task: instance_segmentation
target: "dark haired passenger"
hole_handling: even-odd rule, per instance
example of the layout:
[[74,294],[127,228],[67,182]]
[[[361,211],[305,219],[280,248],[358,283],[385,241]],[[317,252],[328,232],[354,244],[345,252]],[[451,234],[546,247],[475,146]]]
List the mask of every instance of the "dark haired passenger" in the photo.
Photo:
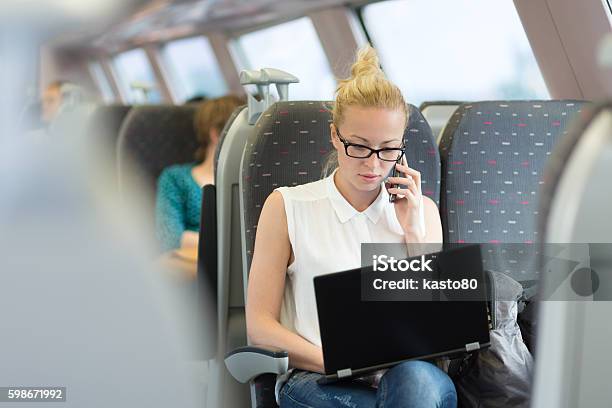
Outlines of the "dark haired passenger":
[[198,94],[191,97],[184,102],[184,104],[198,104],[207,100],[209,100],[210,99],[206,96],[202,94]]
[[168,251],[180,248],[195,248],[198,244],[200,219],[202,199],[202,186],[209,184],[214,184],[214,154],[222,129],[236,107],[245,103],[240,97],[230,95],[202,102],[199,106],[196,113],[194,123],[198,140],[200,145],[195,155],[195,162],[191,163],[174,165],[165,169],[159,177],[156,204],[156,232],[162,251]]
[[[276,347],[288,351],[291,371],[277,378],[276,393],[280,407],[456,407],[457,397],[453,383],[446,373],[431,363],[422,361],[406,361],[376,375],[321,386],[317,381],[325,372],[313,281],[315,275],[356,268],[361,265],[360,245],[364,242],[380,242],[414,244],[443,242],[439,212],[434,202],[422,195],[420,173],[409,167],[404,158],[400,164],[395,164],[404,154],[403,136],[408,120],[407,105],[398,87],[390,82],[381,71],[376,53],[370,46],[360,51],[351,71],[351,77],[340,82],[337,88],[330,134],[337,160],[333,174],[322,180],[298,186],[277,188],[265,201],[259,220],[249,280],[246,310],[247,331],[251,343]],[[384,182],[394,165],[403,177],[390,177]],[[389,194],[397,194],[397,201],[389,203]],[[402,184],[406,189],[397,189],[394,184]]]

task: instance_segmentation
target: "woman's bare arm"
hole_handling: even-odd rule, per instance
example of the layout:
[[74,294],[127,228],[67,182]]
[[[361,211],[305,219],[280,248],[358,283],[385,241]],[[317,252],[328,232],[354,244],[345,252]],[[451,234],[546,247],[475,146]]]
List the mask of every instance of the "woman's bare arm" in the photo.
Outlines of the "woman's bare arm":
[[199,233],[197,232],[187,230],[182,233],[180,242],[181,248],[186,248],[184,249],[192,248],[196,248],[198,247],[199,239]]
[[247,333],[252,344],[272,346],[288,351],[291,366],[310,371],[323,373],[324,369],[322,352],[321,348],[309,342],[300,336],[283,327],[280,323],[280,311],[284,293],[286,272],[291,260],[292,253],[283,198],[279,192],[273,192],[268,198],[265,203],[260,216],[257,230],[254,253],[249,276],[246,310]]

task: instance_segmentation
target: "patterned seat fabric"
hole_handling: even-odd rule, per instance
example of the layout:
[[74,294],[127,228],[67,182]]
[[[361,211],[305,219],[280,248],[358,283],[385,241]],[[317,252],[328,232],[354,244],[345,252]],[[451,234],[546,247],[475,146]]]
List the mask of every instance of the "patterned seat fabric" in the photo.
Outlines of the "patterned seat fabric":
[[[592,106],[586,103],[578,110],[582,111],[567,130],[567,134],[558,140],[545,167],[543,177],[545,181],[539,193],[539,202],[537,230],[539,236],[544,240],[553,199],[567,162],[572,154],[583,133],[596,115],[606,108],[606,105]],[[532,354],[535,354],[536,326],[536,318],[538,314],[538,302],[531,302],[519,316],[518,320],[524,340]],[[543,245],[540,240],[538,249],[543,250]],[[608,104],[607,108],[612,108],[612,104]]]
[[[322,170],[328,155],[333,148],[330,142],[331,103],[318,101],[301,101],[299,102],[280,102],[273,105],[260,117],[253,135],[247,140],[242,167],[242,191],[245,215],[248,263],[249,269],[254,243],[256,227],[263,204],[268,196],[276,187],[297,185],[319,180],[322,176]],[[409,122],[404,135],[406,146],[407,161],[411,167],[421,172],[423,193],[438,203],[440,195],[440,158],[429,126],[417,108],[409,104]]]
[[[533,272],[532,257],[523,256],[524,245],[533,243],[539,240],[536,221],[539,210],[538,194],[544,182],[543,170],[556,142],[579,112],[584,102],[569,100],[565,101],[494,101],[462,104],[453,115],[443,134],[440,145],[442,165],[442,189],[441,211],[444,233],[444,241],[448,243],[513,243],[522,244],[514,247],[504,246],[501,254],[487,246],[485,252],[494,253],[486,266],[492,269],[507,273],[517,280],[523,282],[536,279],[527,269]],[[487,253],[484,257],[487,263]]]
[[135,161],[142,172],[146,186],[155,193],[157,179],[163,170],[170,165],[194,161],[194,155],[198,145],[193,122],[196,107],[186,105],[184,106],[144,106],[134,107],[127,116],[120,132],[117,149],[117,157],[120,180],[122,176],[121,172],[127,163]]
[[406,152],[407,161],[409,166],[419,171],[422,177],[422,190],[423,194],[429,197],[439,206],[440,196],[440,178],[441,168],[439,152],[431,128],[419,110],[414,105],[409,105],[409,122],[404,137],[405,143],[407,147]]
[[554,197],[567,163],[586,130],[592,123],[593,119],[606,110],[612,110],[612,101],[595,105],[587,105],[583,107],[581,115],[568,130],[567,135],[560,140],[557,145],[550,160],[545,169],[544,177],[547,182],[543,186],[541,193],[538,230],[540,234],[545,234],[547,229],[547,224]]

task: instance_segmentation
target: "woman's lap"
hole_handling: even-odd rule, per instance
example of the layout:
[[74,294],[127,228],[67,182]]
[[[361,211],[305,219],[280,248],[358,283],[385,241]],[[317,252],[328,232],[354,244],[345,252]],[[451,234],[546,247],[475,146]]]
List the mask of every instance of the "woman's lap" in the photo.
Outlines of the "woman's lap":
[[281,389],[279,394],[281,408],[336,407],[411,407],[419,408],[430,407],[439,407],[452,408],[456,407],[456,393],[453,383],[445,373],[432,364],[420,361],[409,361],[400,364],[388,370],[383,376],[377,389],[364,382],[358,380],[346,381],[323,385],[316,383],[322,375],[297,369]]
[[435,407],[455,408],[457,404],[457,398],[454,384],[447,374],[431,363],[420,361],[409,361],[398,365],[387,371],[381,380],[378,389],[377,407],[412,407],[416,408]]
[[297,369],[283,386],[280,391],[279,400],[281,408],[306,408],[314,407],[318,408],[339,407],[351,407],[374,406],[376,401],[376,389],[367,384],[357,380],[349,381],[342,381],[334,383],[322,385],[318,384],[317,380],[323,376],[321,374],[298,370]]

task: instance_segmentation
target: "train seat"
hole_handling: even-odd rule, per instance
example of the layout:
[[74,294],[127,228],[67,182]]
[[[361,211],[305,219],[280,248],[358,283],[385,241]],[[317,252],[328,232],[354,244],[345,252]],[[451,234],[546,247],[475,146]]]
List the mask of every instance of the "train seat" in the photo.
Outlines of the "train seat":
[[[243,282],[247,282],[258,219],[265,199],[276,187],[302,184],[321,179],[326,157],[331,148],[329,126],[331,121],[330,104],[319,101],[301,101],[297,102],[280,102],[273,105],[258,120],[255,132],[248,138],[243,157],[240,189],[241,197],[241,212],[243,231]],[[274,395],[275,375],[287,369],[286,351],[246,347],[230,352],[225,362],[233,376],[243,382],[255,379],[251,385],[253,406],[275,406]],[[404,135],[409,164],[422,173],[423,189],[436,203],[439,198],[439,155],[429,126],[416,107],[410,105],[410,119]],[[246,326],[240,329],[246,331]]]
[[[242,327],[245,323],[243,310],[244,306],[241,266],[238,183],[240,161],[246,138],[253,128],[248,122],[248,109],[243,107],[238,109],[235,118],[227,123],[224,130],[225,136],[221,139],[217,149],[215,169],[215,185],[204,186],[203,191],[201,234],[206,236],[205,240],[200,240],[198,263],[198,281],[200,285],[211,285],[216,302],[216,350],[209,366],[210,370],[209,377],[211,384],[206,406],[240,406],[234,403],[235,399],[248,398],[248,389],[245,396],[239,392],[225,393],[233,379],[228,375],[221,362],[227,349],[246,344],[246,337],[239,331],[233,330],[234,326]],[[220,272],[236,270],[234,274]],[[206,204],[214,199],[214,206]],[[234,280],[230,282],[230,275]]]
[[[566,128],[581,110],[583,101],[495,101],[464,104],[457,109],[446,127],[440,143],[442,166],[442,188],[441,215],[444,233],[444,243],[473,243],[498,244],[505,243],[528,244],[540,241],[536,226],[539,198],[538,192],[544,182],[543,169],[557,140],[567,132]],[[521,273],[521,260],[501,257],[487,267],[509,274],[517,281],[524,282],[534,277]]]
[[[197,271],[198,293],[202,300],[202,304],[212,306],[213,310],[209,312],[214,318],[213,324],[216,329],[217,294],[218,242],[217,236],[218,230],[221,226],[217,225],[217,189],[215,185],[205,185],[202,189],[202,195],[201,212],[199,234],[200,238],[198,246]],[[235,122],[236,118],[245,107],[244,105],[235,109],[225,125],[220,135],[220,139],[215,152],[214,169],[216,175],[220,149],[229,131]],[[205,351],[205,355],[214,358],[216,351],[216,337],[211,349]]]
[[[193,123],[196,107],[187,105],[183,106],[163,106],[136,106],[128,113],[120,130],[117,145],[117,169],[119,188],[120,193],[131,189],[131,183],[138,182],[150,193],[150,198],[144,202],[151,202],[151,213],[154,205],[158,177],[165,168],[174,164],[193,162],[198,145]],[[154,214],[150,213],[152,226],[154,222]]]
[[[297,81],[297,77],[280,70],[266,68],[260,70],[242,71],[240,75],[241,85],[255,85],[262,99],[257,101],[252,95],[247,94],[248,105],[236,109],[224,127],[215,155],[215,186],[204,186],[201,231],[209,231],[216,230],[216,234],[206,234],[206,239],[200,241],[198,264],[198,282],[206,287],[212,286],[217,305],[217,349],[210,365],[210,380],[213,385],[208,389],[215,390],[208,395],[208,406],[236,406],[249,398],[248,388],[242,387],[243,393],[236,390],[237,383],[226,370],[223,361],[227,351],[246,345],[246,338],[244,314],[244,286],[242,278],[242,256],[239,196],[240,165],[247,138],[254,130],[256,121],[264,110],[274,101],[269,91],[270,85],[275,85],[282,100],[288,98],[288,85]],[[204,200],[215,200],[215,206],[204,206]],[[204,289],[203,296],[211,291]]]
[[[524,286],[524,299],[531,299],[537,289],[538,276],[534,244],[540,241],[537,225],[539,209],[539,192],[544,182],[543,169],[557,141],[566,133],[568,125],[581,112],[584,102],[572,100],[559,101],[492,101],[463,104],[455,112],[446,127],[440,143],[442,166],[442,188],[441,213],[445,243],[483,243],[483,262],[487,269],[507,274]],[[529,349],[533,351],[532,305],[528,305],[524,313],[519,315],[523,337]]]

